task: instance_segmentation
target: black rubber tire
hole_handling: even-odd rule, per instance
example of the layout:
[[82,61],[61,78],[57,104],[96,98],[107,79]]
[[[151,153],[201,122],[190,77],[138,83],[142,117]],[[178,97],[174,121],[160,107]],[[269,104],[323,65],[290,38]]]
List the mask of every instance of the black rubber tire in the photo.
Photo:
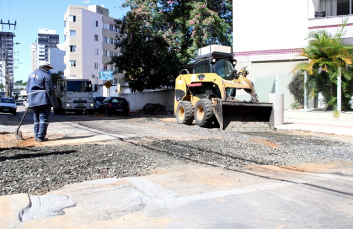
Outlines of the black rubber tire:
[[189,101],[182,101],[177,105],[176,116],[177,122],[181,124],[191,125],[194,119],[194,108],[191,102]]
[[106,107],[105,114],[109,116],[111,115],[111,113]]
[[196,122],[197,125],[201,127],[210,127],[214,124],[215,120],[215,115],[213,109],[213,105],[211,101],[207,99],[200,99],[196,104],[194,110],[194,118]]

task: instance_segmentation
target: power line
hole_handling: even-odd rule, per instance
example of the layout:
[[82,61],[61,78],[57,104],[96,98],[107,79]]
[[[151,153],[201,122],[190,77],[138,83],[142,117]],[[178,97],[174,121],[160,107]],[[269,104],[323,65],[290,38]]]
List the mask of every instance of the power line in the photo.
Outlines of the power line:
[[16,13],[15,20],[17,21],[18,12],[20,3],[20,0],[18,0],[17,10]]

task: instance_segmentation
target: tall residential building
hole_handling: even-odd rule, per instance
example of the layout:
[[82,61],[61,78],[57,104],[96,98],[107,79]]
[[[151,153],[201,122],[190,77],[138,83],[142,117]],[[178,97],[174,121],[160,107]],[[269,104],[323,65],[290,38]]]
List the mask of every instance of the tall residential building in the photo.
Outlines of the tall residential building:
[[[353,44],[353,17],[352,13],[353,5],[353,0],[254,0],[250,1],[246,0],[233,0],[233,49],[235,57],[238,61],[237,69],[246,66],[250,73],[250,77],[255,84],[255,88],[261,101],[268,101],[268,93],[279,93],[284,94],[284,107],[288,109],[294,100],[288,89],[288,84],[292,79],[294,66],[301,61],[307,61],[308,60],[298,56],[300,48],[306,47],[309,43],[309,33],[324,30],[333,35],[342,29],[342,24],[347,20],[344,36],[344,41],[348,44]],[[310,107],[316,107],[320,106],[320,102],[316,97]]]
[[13,87],[14,79],[14,74],[13,53],[13,38],[16,36],[11,32],[0,32],[0,83],[1,83],[6,86],[7,91],[6,92],[6,96],[11,96]]
[[[110,60],[112,56],[118,55],[120,49],[115,49],[115,45],[117,42],[116,35],[118,30],[115,26],[115,18],[109,17],[109,10],[103,7],[95,5],[87,6],[83,6],[69,5],[64,17],[65,28],[64,29],[64,45],[66,53],[64,60],[66,67],[64,74],[67,79],[90,79],[93,84],[102,84],[104,80],[99,80],[99,71],[108,70],[114,70],[112,65],[107,64]],[[112,83],[114,84],[123,82],[123,74],[121,73],[113,75],[114,79]]]
[[49,50],[57,48],[57,44],[59,44],[59,35],[55,33],[57,31],[45,28],[40,28],[38,31],[38,35],[36,40],[35,43],[32,43],[32,49],[31,47],[32,54],[32,58],[34,57],[34,59],[32,59],[32,72],[33,71],[39,67],[38,65],[39,61],[49,61]]

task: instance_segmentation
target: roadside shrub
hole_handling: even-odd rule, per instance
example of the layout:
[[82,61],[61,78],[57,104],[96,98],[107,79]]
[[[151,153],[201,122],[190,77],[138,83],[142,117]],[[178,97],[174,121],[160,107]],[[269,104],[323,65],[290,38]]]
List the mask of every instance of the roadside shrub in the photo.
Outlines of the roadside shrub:
[[291,109],[294,110],[299,109],[300,104],[296,101],[291,104]]
[[304,104],[304,77],[303,73],[297,72],[292,78],[291,82],[289,83],[288,88],[290,92],[293,96],[297,107],[296,110],[299,106],[303,106]]

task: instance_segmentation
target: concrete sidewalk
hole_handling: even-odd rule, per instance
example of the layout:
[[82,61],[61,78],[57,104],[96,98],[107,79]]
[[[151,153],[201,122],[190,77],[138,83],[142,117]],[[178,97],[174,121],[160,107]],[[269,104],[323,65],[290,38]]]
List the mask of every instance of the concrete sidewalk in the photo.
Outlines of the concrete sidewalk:
[[284,125],[277,125],[276,128],[280,130],[297,130],[313,132],[318,133],[323,133],[348,136],[353,136],[353,112],[342,112],[338,118],[334,117],[333,112],[317,111],[313,110],[313,111],[296,110],[294,111],[284,111]]
[[[30,196],[23,194],[0,196],[0,216],[1,228],[55,228],[59,229],[70,228],[161,228],[165,229],[184,228],[299,228],[350,228],[353,217],[351,209],[353,202],[351,197],[353,169],[352,164],[325,165],[301,172],[300,167],[278,167],[272,166],[256,167],[246,171],[231,171],[205,166],[184,166],[171,170],[157,170],[151,176],[103,179],[72,184],[40,196]],[[344,113],[336,120],[330,112],[284,111],[284,125],[276,126],[280,130],[296,130],[334,134],[338,136],[353,136],[353,113]],[[60,132],[79,131],[81,135],[86,133],[89,138],[89,130],[79,129],[61,123]],[[32,127],[28,124],[28,133]],[[340,195],[331,195],[338,191]],[[59,125],[58,122],[50,125]]]

